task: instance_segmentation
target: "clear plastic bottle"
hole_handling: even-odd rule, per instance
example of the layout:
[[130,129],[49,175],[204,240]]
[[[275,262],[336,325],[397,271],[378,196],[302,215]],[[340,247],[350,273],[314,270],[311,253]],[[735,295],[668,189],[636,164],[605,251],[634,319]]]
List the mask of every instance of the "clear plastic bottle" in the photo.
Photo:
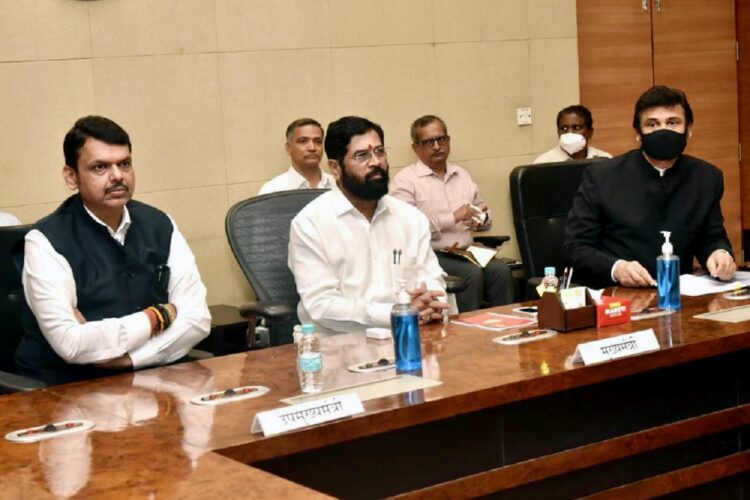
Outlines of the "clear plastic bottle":
[[302,325],[298,324],[293,326],[293,343],[295,344],[299,344],[302,337]]
[[559,281],[556,275],[556,268],[551,266],[544,268],[544,277],[542,281],[545,291],[556,292],[559,285]]
[[398,302],[393,306],[391,314],[391,324],[397,371],[414,371],[422,368],[421,343],[418,312],[411,304],[409,295],[403,288],[398,296]]
[[304,324],[302,327],[302,337],[298,345],[298,369],[301,389],[303,393],[314,393],[319,392],[323,389],[322,356],[319,339],[315,331],[315,326],[312,324]]

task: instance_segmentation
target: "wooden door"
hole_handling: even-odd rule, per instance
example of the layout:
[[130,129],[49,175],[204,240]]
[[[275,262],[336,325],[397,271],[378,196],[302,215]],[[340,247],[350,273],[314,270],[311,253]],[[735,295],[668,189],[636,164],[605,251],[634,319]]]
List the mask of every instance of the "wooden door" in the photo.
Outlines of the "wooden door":
[[638,147],[632,125],[633,109],[637,98],[653,84],[651,32],[651,11],[641,9],[641,0],[577,0],[580,97],[581,103],[592,111],[595,132],[592,141],[593,145],[614,155],[618,155]]
[[[737,30],[737,37],[739,44],[738,79],[739,134],[742,147],[742,155],[740,164],[741,178],[741,200],[743,229],[750,230],[750,0],[737,0],[736,6]],[[746,248],[744,253],[749,254],[750,249]]]
[[654,83],[683,89],[687,95],[694,113],[695,122],[686,153],[705,160],[719,167],[724,173],[725,191],[722,203],[725,224],[737,257],[741,258],[741,225],[738,115],[735,8],[734,0],[662,0],[652,10],[653,31]]

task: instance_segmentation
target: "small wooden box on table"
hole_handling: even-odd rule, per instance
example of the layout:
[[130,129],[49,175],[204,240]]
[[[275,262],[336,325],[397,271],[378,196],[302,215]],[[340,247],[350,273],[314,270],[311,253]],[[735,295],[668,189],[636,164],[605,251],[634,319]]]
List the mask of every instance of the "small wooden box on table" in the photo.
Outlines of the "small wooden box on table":
[[573,330],[591,327],[596,324],[596,307],[587,289],[586,292],[586,306],[573,309],[565,309],[559,293],[545,292],[540,299],[538,306],[538,322],[539,328],[543,328],[555,330],[561,332],[567,332]]

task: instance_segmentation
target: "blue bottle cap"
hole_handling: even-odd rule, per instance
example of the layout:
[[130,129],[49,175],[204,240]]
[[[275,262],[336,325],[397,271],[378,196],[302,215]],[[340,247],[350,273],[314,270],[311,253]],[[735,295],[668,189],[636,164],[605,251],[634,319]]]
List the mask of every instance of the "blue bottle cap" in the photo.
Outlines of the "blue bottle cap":
[[544,274],[547,275],[549,274],[554,275],[556,274],[556,268],[552,266],[550,266],[544,268]]
[[302,333],[305,334],[315,333],[315,325],[310,323],[308,323],[302,325]]

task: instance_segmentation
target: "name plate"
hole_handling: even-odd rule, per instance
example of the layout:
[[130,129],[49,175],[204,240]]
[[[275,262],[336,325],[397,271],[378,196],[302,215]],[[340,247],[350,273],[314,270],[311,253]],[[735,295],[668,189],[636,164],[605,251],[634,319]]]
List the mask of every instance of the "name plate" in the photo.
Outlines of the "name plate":
[[633,333],[579,344],[574,355],[573,362],[578,363],[582,362],[586,365],[607,361],[642,353],[661,349],[652,328]]
[[266,437],[351,416],[359,413],[363,413],[364,409],[359,397],[356,393],[347,393],[326,398],[257,413],[253,421],[251,432],[256,433],[262,432]]

